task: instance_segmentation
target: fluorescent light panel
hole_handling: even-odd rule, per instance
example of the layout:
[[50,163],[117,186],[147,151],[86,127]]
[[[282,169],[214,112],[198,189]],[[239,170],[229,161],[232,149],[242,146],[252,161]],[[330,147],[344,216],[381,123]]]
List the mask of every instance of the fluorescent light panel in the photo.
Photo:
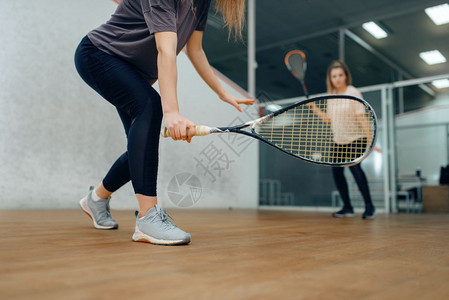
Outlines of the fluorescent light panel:
[[427,64],[432,65],[441,63],[445,63],[447,61],[445,57],[437,50],[431,50],[433,51],[421,52],[419,55]]
[[444,88],[448,88],[449,86],[449,79],[442,79],[438,80],[432,81],[432,85],[433,85],[437,88],[441,89]]
[[436,6],[425,9],[426,14],[429,16],[436,25],[440,25],[444,24],[449,23],[449,5],[448,3]]
[[388,35],[386,31],[382,29],[379,25],[372,21],[363,24],[362,27],[377,39],[381,39],[387,37]]

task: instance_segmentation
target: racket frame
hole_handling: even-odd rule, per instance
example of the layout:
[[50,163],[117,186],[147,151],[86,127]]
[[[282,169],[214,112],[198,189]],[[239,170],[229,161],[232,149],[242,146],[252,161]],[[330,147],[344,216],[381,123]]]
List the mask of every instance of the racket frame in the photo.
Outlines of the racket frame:
[[[309,97],[309,93],[307,87],[305,83],[305,78],[307,67],[306,54],[302,51],[297,49],[289,51],[285,56],[284,61],[284,62],[287,68],[291,73],[300,83],[307,99]],[[303,72],[302,76],[301,76],[295,72],[294,73],[292,66],[290,65],[289,58],[294,54],[299,54],[302,58],[303,68]]]
[[[292,104],[260,118],[239,125],[228,127],[210,127],[210,133],[237,133],[246,135],[257,139],[283,152],[292,156],[317,165],[338,166],[344,167],[358,164],[366,158],[372,151],[376,143],[377,135],[377,117],[374,110],[370,104],[364,100],[354,96],[346,95],[327,95],[298,101]],[[330,99],[349,99],[357,101],[368,107],[368,109],[373,113],[373,136],[371,144],[367,145],[367,149],[362,156],[355,160],[347,163],[345,162],[338,163],[326,162],[319,162],[303,157],[294,154],[277,146],[273,143],[265,139],[256,132],[255,128],[257,124],[270,119],[297,106],[302,105],[319,100],[328,100]],[[251,132],[242,129],[248,128],[250,126]]]

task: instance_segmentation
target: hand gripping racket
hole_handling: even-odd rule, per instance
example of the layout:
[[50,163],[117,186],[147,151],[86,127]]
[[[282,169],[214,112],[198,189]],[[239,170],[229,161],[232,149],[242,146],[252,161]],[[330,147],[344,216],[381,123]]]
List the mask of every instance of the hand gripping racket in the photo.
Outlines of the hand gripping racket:
[[[275,148],[295,157],[311,163],[330,166],[350,166],[361,162],[372,150],[375,144],[377,132],[377,119],[373,108],[365,101],[356,97],[343,95],[330,95],[321,97],[313,98],[298,102],[262,117],[237,126],[225,127],[196,126],[196,136],[202,136],[214,133],[234,133],[243,134],[257,139]],[[343,134],[347,136],[354,136],[359,138],[346,144],[335,139]],[[161,131],[162,137],[169,137],[169,130],[164,126]],[[357,107],[357,115],[353,113]]]
[[305,84],[305,76],[307,68],[306,56],[304,52],[300,50],[292,50],[286,54],[284,61],[287,68],[295,78],[299,80],[303,89],[306,99],[309,95],[307,88]]

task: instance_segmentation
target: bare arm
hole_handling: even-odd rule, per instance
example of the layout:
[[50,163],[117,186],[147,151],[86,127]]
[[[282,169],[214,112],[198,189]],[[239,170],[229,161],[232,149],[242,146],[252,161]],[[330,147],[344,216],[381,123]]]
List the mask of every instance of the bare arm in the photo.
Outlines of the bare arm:
[[318,117],[319,118],[324,122],[329,125],[331,124],[331,120],[328,116],[328,115],[315,105],[315,103],[311,102],[307,104],[306,104]]
[[[372,135],[369,119],[363,111],[361,111],[357,112],[355,109],[356,115],[356,120],[358,124],[362,130],[367,139],[367,146],[371,145],[373,141],[373,133]],[[377,151],[377,152],[381,153],[382,151],[381,149],[374,145],[373,150]]]
[[371,145],[373,137],[371,133],[369,122],[369,121],[365,114],[363,113],[358,113],[360,114],[356,114],[356,118],[357,122],[362,130],[367,139],[367,142],[368,146]]
[[[195,127],[194,123],[180,115],[179,110],[177,96],[177,71],[176,62],[177,34],[174,32],[156,32],[155,36],[158,53],[157,63],[158,67],[158,77],[165,125],[168,129],[172,138],[176,140],[180,139],[190,141],[195,132]],[[188,130],[188,137],[186,133]]]
[[202,45],[203,31],[194,31],[194,32],[187,42],[187,55],[192,64],[198,73],[201,77],[206,83],[218,96],[223,101],[228,103],[233,106],[240,111],[242,110],[239,104],[243,104],[250,105],[254,103],[254,99],[250,99],[238,98],[228,93],[223,87],[213,71],[203,50]]
[[[355,114],[357,123],[359,125],[367,139],[367,145],[370,146],[372,142],[373,138],[369,122],[369,120],[364,111],[364,109],[357,105],[362,105],[360,104],[359,104],[353,103],[353,110]],[[350,95],[363,99],[363,97],[361,93],[355,87],[351,86],[350,85],[347,89],[349,95]],[[378,147],[374,147],[373,149],[378,152],[383,152]]]

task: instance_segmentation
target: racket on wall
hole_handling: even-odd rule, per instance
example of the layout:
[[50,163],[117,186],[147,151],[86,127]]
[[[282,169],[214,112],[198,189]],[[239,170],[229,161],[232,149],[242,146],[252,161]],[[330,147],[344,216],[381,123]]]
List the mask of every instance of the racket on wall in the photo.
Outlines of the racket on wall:
[[[196,126],[196,136],[202,136],[214,133],[234,133],[243,134],[257,139],[275,148],[295,157],[311,163],[330,166],[349,166],[361,162],[372,150],[375,143],[377,132],[377,120],[373,108],[365,101],[356,97],[341,95],[331,95],[313,98],[298,102],[267,115],[240,125],[229,127],[218,127]],[[336,136],[343,132],[353,136],[365,136],[347,144],[339,144],[335,142]],[[163,127],[160,134],[164,137],[170,137],[167,127]],[[356,110],[358,115],[353,115]]]
[[285,55],[284,61],[287,68],[296,79],[300,82],[304,92],[306,98],[309,98],[309,94],[305,82],[305,76],[307,68],[306,56],[304,52],[300,50],[292,50]]

